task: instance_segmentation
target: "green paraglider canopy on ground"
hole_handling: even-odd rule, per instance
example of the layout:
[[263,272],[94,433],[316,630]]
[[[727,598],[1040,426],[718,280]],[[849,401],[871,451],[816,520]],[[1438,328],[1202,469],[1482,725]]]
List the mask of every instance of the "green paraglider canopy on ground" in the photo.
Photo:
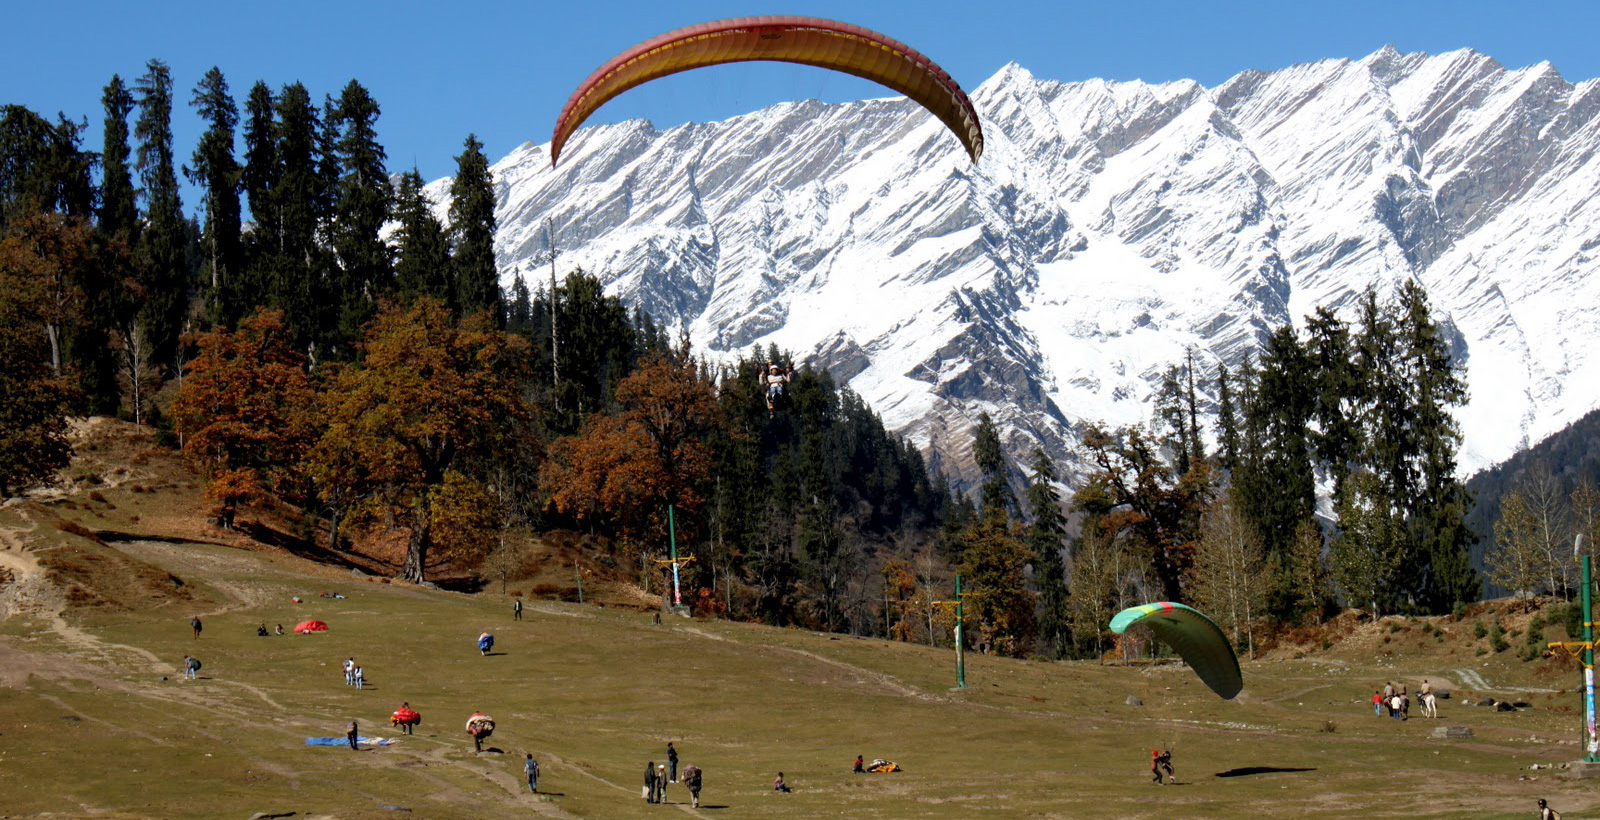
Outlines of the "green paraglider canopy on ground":
[[1171,646],[1207,685],[1224,699],[1233,699],[1243,688],[1242,673],[1233,647],[1219,627],[1201,612],[1183,604],[1171,602],[1156,602],[1128,608],[1117,614],[1109,624],[1112,631],[1121,634],[1134,625],[1150,626],[1157,639]]

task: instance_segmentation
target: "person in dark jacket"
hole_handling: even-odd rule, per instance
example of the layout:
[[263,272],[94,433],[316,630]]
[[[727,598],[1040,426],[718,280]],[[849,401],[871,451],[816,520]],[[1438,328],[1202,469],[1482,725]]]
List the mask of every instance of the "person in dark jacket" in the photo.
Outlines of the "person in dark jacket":
[[679,757],[678,753],[675,749],[672,742],[668,742],[667,747],[667,757],[669,769],[669,782],[678,782],[678,765]]
[[657,791],[656,772],[656,765],[654,761],[648,761],[644,778],[644,791],[645,799],[650,803],[655,803]]
[[349,747],[353,750],[359,750],[358,743],[358,724],[356,720],[351,720],[347,727],[347,736]]
[[539,771],[539,766],[531,753],[527,753],[524,762],[524,769],[527,782],[532,792],[537,794],[537,783]]

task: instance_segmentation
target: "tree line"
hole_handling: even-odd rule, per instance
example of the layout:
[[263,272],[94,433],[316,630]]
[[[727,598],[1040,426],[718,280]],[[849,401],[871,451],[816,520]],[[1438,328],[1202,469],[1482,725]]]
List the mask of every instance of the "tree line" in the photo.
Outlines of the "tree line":
[[1307,317],[1303,333],[1281,326],[1237,367],[1201,368],[1193,351],[1166,371],[1157,394],[1155,425],[1111,430],[1092,426],[1082,440],[1095,468],[1067,505],[1081,523],[1061,570],[1069,591],[1041,611],[1042,642],[1055,654],[1098,653],[1109,644],[1105,624],[1122,607],[1159,599],[1190,602],[1210,614],[1240,642],[1250,642],[1254,626],[1322,618],[1342,603],[1373,613],[1445,613],[1477,598],[1481,584],[1468,558],[1475,537],[1464,523],[1471,497],[1454,475],[1461,431],[1449,411],[1465,401],[1465,389],[1443,331],[1433,319],[1420,284],[1406,280],[1387,301],[1370,289],[1360,297],[1349,320],[1324,307]]

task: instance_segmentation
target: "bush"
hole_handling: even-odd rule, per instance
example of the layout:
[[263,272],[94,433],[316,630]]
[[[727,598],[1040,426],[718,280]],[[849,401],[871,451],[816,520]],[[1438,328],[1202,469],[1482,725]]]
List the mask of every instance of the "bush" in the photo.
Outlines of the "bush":
[[1510,648],[1510,644],[1505,639],[1505,628],[1498,619],[1494,621],[1489,630],[1490,647],[1496,653],[1504,651]]
[[1329,719],[1323,721],[1318,731],[1325,733],[1334,733],[1336,730],[1336,725],[1334,721]]
[[1574,640],[1581,640],[1583,633],[1583,615],[1581,601],[1572,601],[1553,614],[1553,617],[1559,617],[1564,626],[1568,638]]
[[1475,638],[1482,639],[1487,635],[1487,630],[1481,620],[1476,622],[1475,620],[1473,632]]
[[1452,611],[1452,618],[1458,621],[1463,620],[1469,612],[1469,605],[1465,602],[1457,602]]

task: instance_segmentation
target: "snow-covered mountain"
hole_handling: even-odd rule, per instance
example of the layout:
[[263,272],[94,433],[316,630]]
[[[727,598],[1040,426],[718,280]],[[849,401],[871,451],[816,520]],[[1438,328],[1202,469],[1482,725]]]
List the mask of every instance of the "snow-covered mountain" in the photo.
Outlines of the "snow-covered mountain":
[[1385,48],[1361,60],[1326,60],[1273,71],[1247,71],[1212,89],[1192,82],[1046,81],[1012,63],[974,91],[988,146],[976,166],[936,120],[905,99],[780,104],[725,121],[657,129],[643,120],[586,128],[565,148],[560,168],[551,170],[547,144],[525,144],[493,166],[500,199],[498,247],[504,278],[525,275],[535,289],[548,279],[549,231],[553,231],[563,272],[579,265],[663,322],[686,326],[702,354],[745,352],[772,343],[833,372],[945,469],[960,477],[970,466],[971,428],[982,410],[995,417],[1017,462],[1040,443],[1071,473],[1077,428],[1087,420],[1118,424],[1147,420],[1158,375],[1194,346],[1204,362],[1237,361],[1267,331],[1322,306],[1353,307],[1356,294],[1416,276],[1454,335],[1472,393],[1463,412],[1463,473],[1496,463],[1600,406],[1600,114],[1600,81],[1568,83],[1547,62],[1514,71],[1471,49],[1433,56]]

